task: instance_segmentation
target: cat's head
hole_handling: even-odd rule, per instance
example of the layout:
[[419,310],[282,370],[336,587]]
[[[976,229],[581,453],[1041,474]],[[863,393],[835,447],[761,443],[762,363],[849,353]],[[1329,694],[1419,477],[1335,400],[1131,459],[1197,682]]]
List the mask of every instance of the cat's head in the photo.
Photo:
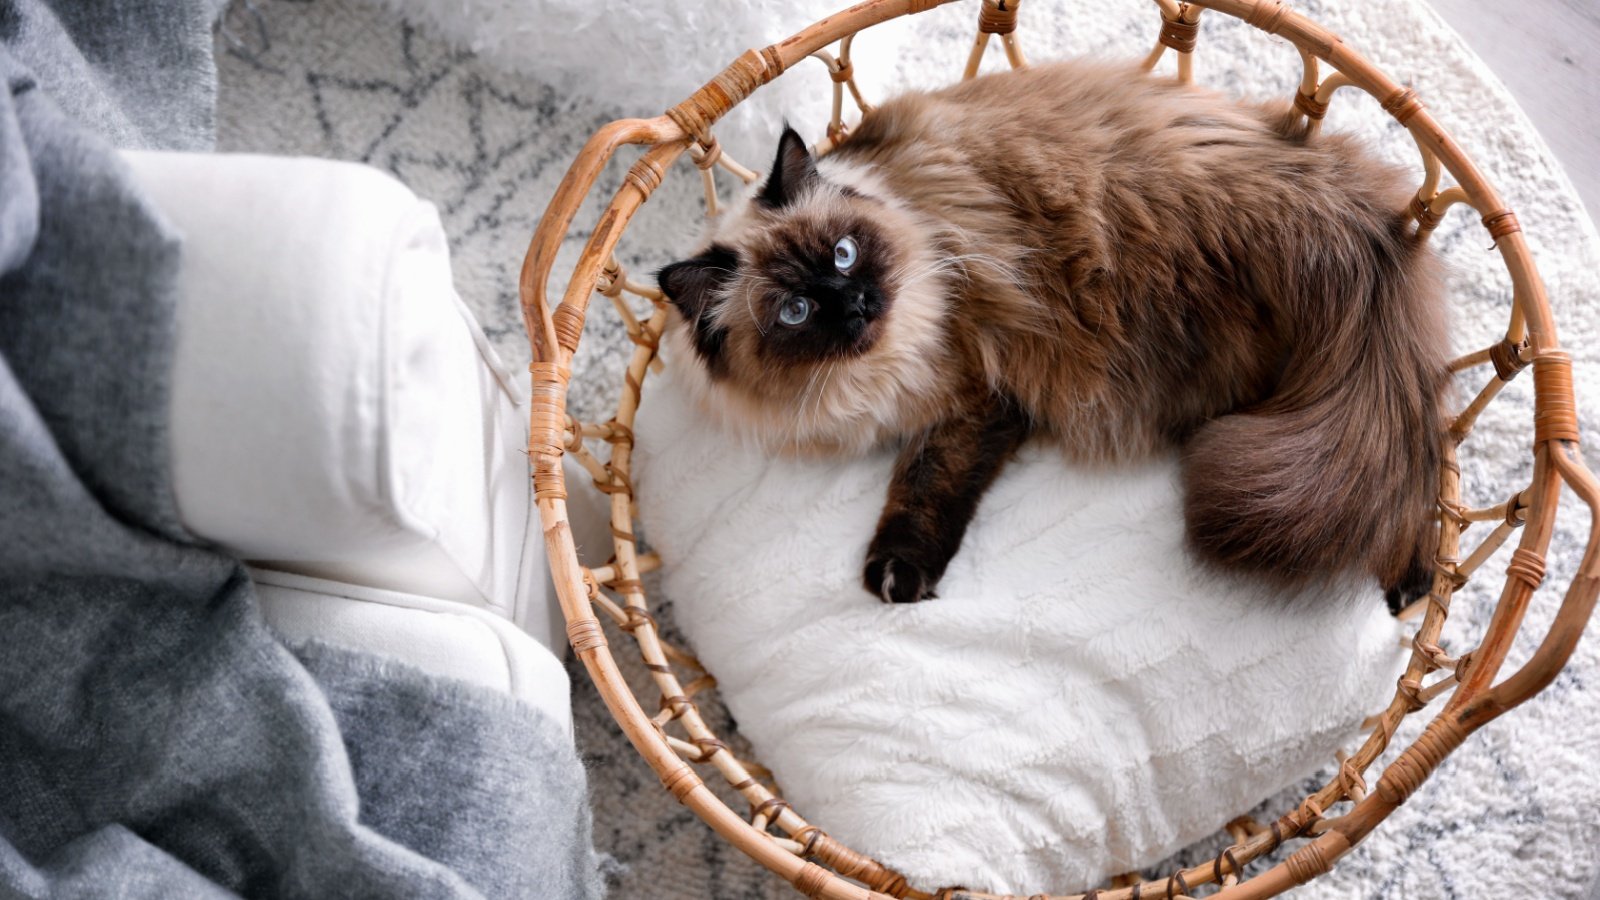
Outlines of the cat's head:
[[813,158],[800,135],[786,127],[768,178],[742,203],[718,216],[702,253],[661,269],[657,279],[676,314],[668,330],[680,353],[692,354],[695,381],[706,405],[729,421],[761,436],[804,449],[812,446],[861,447],[905,427],[919,403],[912,395],[929,391],[943,336],[945,300],[937,278],[940,268],[930,232],[860,167]]

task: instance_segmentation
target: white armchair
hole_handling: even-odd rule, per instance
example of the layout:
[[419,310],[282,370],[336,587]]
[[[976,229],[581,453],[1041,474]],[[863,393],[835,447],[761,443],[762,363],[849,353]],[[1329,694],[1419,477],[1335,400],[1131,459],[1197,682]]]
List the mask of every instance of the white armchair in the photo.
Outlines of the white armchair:
[[[265,618],[290,641],[313,638],[394,657],[430,671],[507,690],[570,723],[569,685],[560,660],[566,637],[548,580],[537,511],[531,503],[526,459],[527,415],[524,379],[506,371],[452,287],[447,243],[435,210],[389,176],[362,165],[309,159],[133,152],[125,155],[138,180],[184,239],[177,349],[172,375],[171,451],[177,505],[188,528],[251,562]],[[579,539],[604,543],[603,518],[592,517],[603,531]]]

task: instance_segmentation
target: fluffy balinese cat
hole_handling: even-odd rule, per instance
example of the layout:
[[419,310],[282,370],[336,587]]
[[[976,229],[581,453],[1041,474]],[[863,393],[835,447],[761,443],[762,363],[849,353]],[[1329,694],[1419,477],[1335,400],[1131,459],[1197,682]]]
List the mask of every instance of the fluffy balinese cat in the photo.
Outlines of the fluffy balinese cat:
[[840,146],[820,160],[787,128],[765,184],[714,221],[703,251],[658,273],[676,313],[668,327],[669,353],[689,361],[691,388],[708,409],[781,449],[854,453],[891,441],[904,442],[863,574],[867,590],[889,602],[931,597],[985,491],[1024,438],[1046,435],[1077,461],[1119,461],[1180,447],[1188,541],[1196,556],[1223,567],[1268,575],[1285,588],[1356,570],[1376,576],[1396,606],[1431,584],[1438,472],[1445,433],[1446,337],[1437,259],[1406,226],[1406,179],[1346,136],[1312,135],[1288,105],[1252,106],[1116,65],[1065,62],[979,78],[937,92],[902,96],[871,111]]

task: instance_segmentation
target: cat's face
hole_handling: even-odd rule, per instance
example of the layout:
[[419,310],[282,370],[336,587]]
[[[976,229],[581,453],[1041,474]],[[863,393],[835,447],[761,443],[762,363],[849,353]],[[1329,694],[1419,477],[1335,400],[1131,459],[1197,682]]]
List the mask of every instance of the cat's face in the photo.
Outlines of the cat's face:
[[694,356],[706,404],[800,448],[822,444],[850,447],[872,442],[902,424],[891,405],[929,378],[930,355],[941,340],[943,297],[936,284],[939,268],[924,228],[889,198],[861,187],[861,173],[818,166],[795,131],[786,129],[768,180],[744,205],[729,210],[716,222],[706,251],[663,268],[657,280],[678,314],[671,328]]
[[729,379],[756,366],[771,372],[800,369],[869,353],[881,336],[886,315],[894,302],[897,270],[904,262],[905,252],[882,228],[883,204],[823,178],[799,135],[786,129],[770,177],[744,208],[728,212],[715,230],[710,246],[696,257],[666,266],[658,275],[660,286],[693,332],[695,351],[713,378]]

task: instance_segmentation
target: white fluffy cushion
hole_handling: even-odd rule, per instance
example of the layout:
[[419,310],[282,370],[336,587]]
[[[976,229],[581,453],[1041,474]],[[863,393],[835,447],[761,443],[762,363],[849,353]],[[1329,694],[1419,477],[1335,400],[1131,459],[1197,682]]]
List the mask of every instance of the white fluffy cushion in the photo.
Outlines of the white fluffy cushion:
[[910,607],[885,606],[859,586],[862,559],[879,513],[892,465],[890,452],[853,462],[775,460],[725,438],[701,420],[668,381],[650,383],[637,423],[637,477],[645,536],[660,553],[676,619],[717,679],[732,714],[798,810],[834,836],[929,885],[957,884],[1006,893],[1081,887],[1156,861],[1330,761],[1334,750],[1387,701],[1403,662],[1399,627],[1372,586],[1331,588],[1292,606],[1256,595],[1248,583],[1195,571],[1184,551],[1176,466],[1169,460],[1107,471],[1069,468],[1049,446],[1028,446],[988,494],[935,599]]
[[453,287],[446,239],[433,206],[376,168],[343,162],[241,155],[129,153],[126,157],[143,187],[185,237],[170,420],[175,494],[185,525],[241,556],[285,570],[486,606],[512,618],[548,644],[555,633],[536,511],[531,508],[526,459],[526,406],[519,381],[506,374]]

